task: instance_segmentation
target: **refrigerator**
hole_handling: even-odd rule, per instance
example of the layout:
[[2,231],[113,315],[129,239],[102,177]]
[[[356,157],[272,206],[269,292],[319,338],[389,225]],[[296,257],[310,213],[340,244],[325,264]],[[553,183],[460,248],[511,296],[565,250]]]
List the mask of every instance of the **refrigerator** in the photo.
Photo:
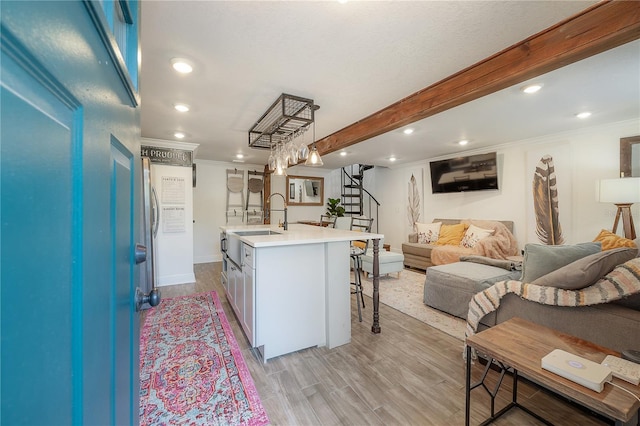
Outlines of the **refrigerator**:
[[151,163],[149,157],[142,157],[142,227],[144,245],[146,248],[146,259],[145,264],[141,272],[141,282],[136,296],[138,308],[143,310],[156,306],[160,303],[160,292],[157,288],[157,266],[156,262],[157,254],[157,237],[159,222],[159,216],[160,212],[158,198],[154,187],[152,183],[151,168]]

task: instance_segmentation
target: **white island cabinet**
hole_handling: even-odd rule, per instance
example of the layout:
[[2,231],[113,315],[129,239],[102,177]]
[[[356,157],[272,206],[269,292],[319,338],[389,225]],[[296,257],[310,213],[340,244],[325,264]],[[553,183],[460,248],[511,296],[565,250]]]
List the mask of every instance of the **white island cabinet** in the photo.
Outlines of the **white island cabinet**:
[[[257,348],[265,361],[271,358],[313,346],[327,346],[331,348],[350,342],[351,333],[349,257],[350,241],[363,238],[363,233],[292,224],[287,231],[272,227],[273,235],[248,235],[253,231],[271,229],[265,226],[229,226],[221,228],[229,241],[229,248],[240,242],[240,255],[227,253],[230,258],[235,257],[239,267],[229,262],[227,296],[251,346]],[[369,238],[382,238],[382,234],[368,234]],[[236,276],[235,287],[231,285],[231,275]],[[229,273],[230,268],[234,268],[234,274]],[[234,237],[239,241],[231,242]]]

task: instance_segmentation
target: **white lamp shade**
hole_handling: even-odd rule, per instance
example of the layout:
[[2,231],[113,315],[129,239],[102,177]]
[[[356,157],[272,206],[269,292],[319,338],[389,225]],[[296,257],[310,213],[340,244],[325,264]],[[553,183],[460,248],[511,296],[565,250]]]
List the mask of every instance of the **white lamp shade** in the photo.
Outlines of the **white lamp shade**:
[[599,187],[599,201],[604,203],[623,204],[640,202],[640,178],[634,178],[630,177],[628,178],[608,179],[600,180]]

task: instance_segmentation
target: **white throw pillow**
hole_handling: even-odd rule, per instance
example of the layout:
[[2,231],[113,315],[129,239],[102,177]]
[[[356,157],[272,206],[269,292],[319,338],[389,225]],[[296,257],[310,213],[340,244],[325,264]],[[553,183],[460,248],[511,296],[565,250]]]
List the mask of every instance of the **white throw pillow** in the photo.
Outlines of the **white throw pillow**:
[[484,229],[472,224],[467,229],[463,238],[461,241],[460,245],[466,248],[471,248],[475,247],[478,242],[482,239],[493,234],[495,230]]
[[440,228],[443,222],[437,222],[433,223],[426,224],[420,223],[416,223],[418,234],[418,243],[423,244],[431,244],[437,242],[439,236]]

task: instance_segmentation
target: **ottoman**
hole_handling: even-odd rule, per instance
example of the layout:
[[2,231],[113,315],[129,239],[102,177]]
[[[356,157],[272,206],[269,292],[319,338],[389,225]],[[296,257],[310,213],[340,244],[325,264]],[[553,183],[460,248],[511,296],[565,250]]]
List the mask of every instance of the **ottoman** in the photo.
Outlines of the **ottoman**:
[[[401,253],[397,253],[389,251],[381,250],[379,252],[379,274],[382,275],[397,272],[399,277],[401,272],[404,268],[404,255]],[[369,275],[373,273],[373,254],[372,250],[369,250],[361,257],[362,261],[362,269]]]
[[[473,262],[463,261],[442,265],[427,267],[424,288],[424,303],[429,306],[461,318],[466,319],[471,298],[477,293],[484,290],[497,282],[505,280],[518,280],[521,276],[521,271],[517,270],[510,271],[502,268]],[[481,322],[486,325],[491,326],[495,325],[495,312],[491,312]]]

